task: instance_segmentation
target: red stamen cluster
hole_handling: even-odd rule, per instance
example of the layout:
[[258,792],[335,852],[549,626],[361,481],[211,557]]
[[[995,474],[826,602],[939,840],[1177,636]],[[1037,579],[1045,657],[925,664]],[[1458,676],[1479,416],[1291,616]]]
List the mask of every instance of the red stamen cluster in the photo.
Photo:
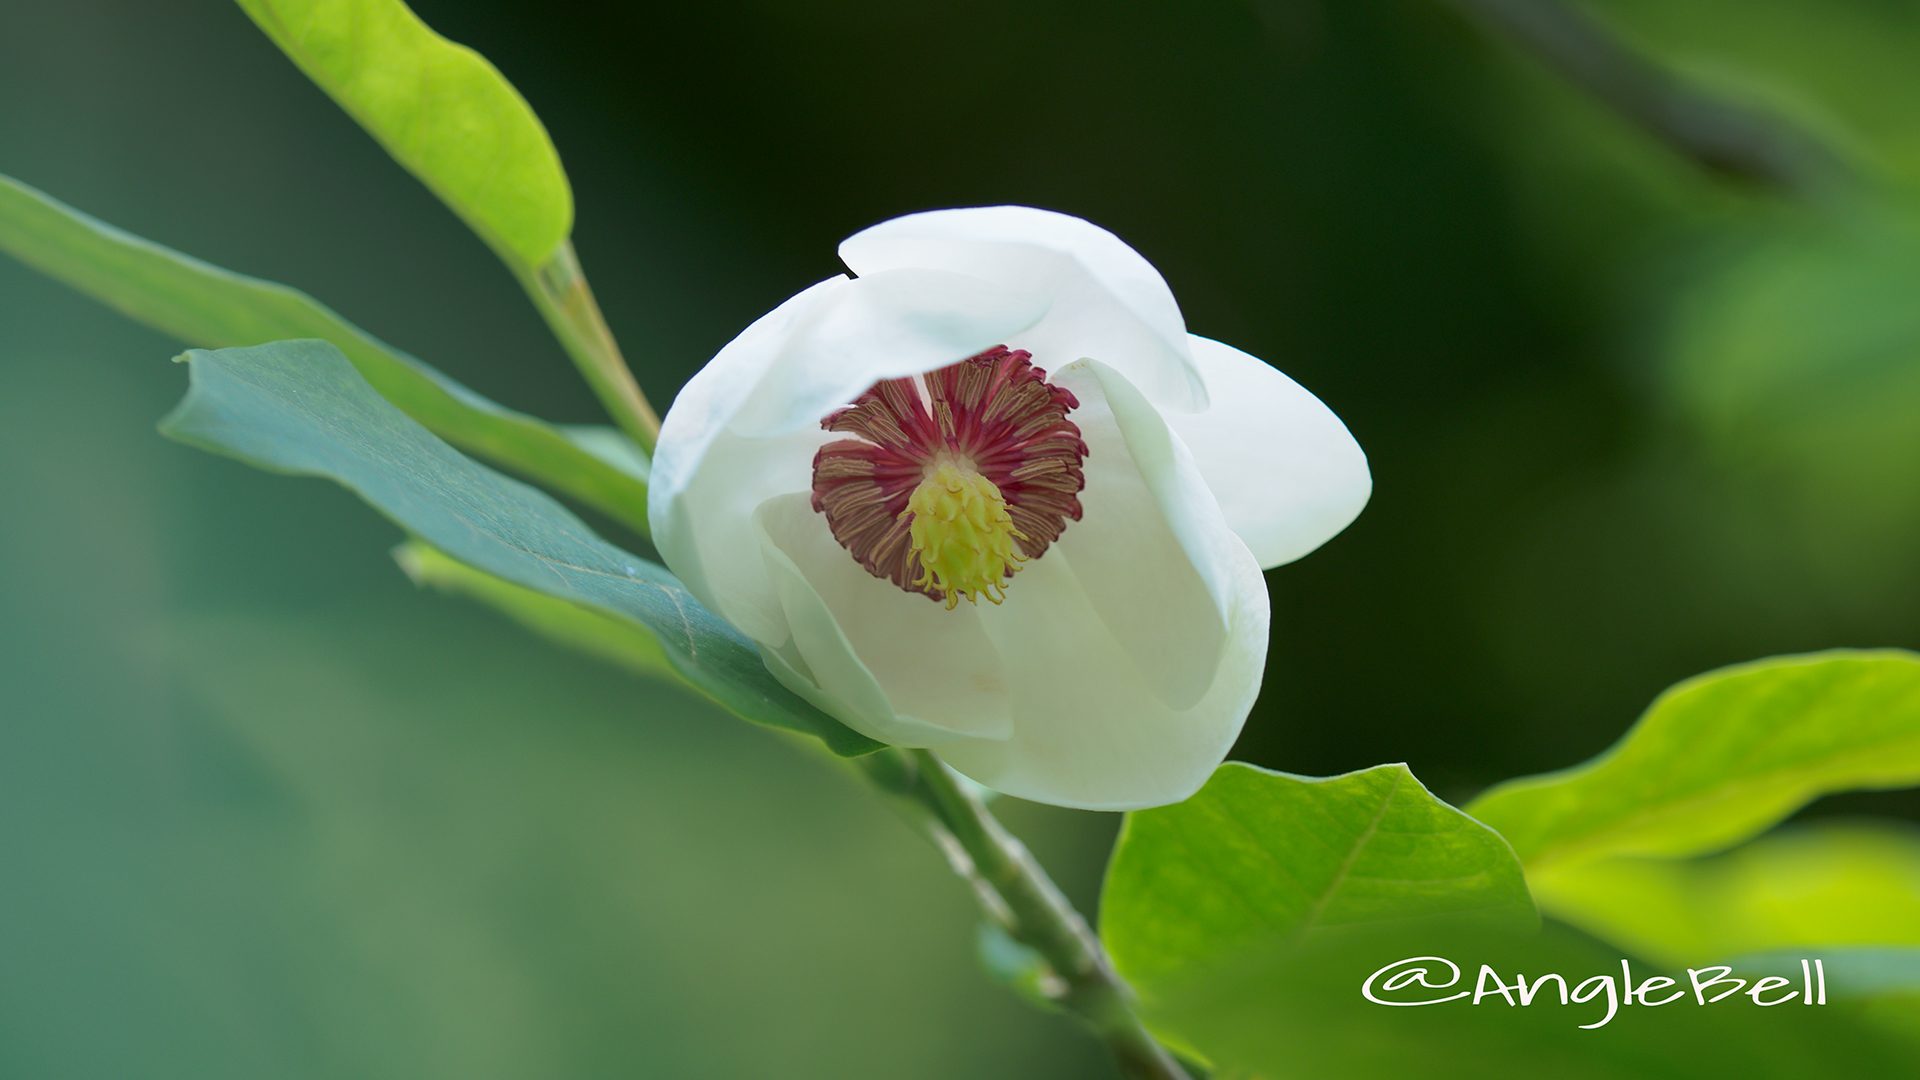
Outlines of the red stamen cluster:
[[943,598],[929,586],[915,584],[925,577],[910,538],[910,515],[904,515],[911,493],[943,459],[974,469],[998,487],[1017,531],[1020,552],[1029,560],[1037,558],[1062,534],[1069,520],[1080,520],[1086,446],[1076,425],[1065,417],[1079,404],[1071,392],[1047,382],[1045,371],[1032,365],[1029,352],[999,346],[920,377],[883,380],[821,422],[825,430],[859,435],[821,447],[813,462],[812,507],[825,515],[832,534],[869,572],[907,591]]

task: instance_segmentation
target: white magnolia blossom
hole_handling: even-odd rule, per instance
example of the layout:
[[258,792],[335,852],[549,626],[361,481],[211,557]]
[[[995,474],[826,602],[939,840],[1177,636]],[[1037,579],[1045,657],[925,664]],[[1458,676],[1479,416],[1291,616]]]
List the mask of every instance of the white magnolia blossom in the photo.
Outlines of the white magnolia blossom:
[[754,640],[779,681],[851,727],[886,743],[927,748],[984,786],[1064,806],[1120,810],[1179,801],[1197,789],[1229,751],[1259,691],[1268,639],[1269,601],[1260,571],[1303,556],[1347,526],[1372,487],[1365,457],[1338,417],[1288,377],[1236,348],[1189,333],[1168,286],[1145,259],[1112,234],[1074,217],[1016,206],[911,214],[859,232],[839,247],[850,270],[805,290],[747,328],[685,386],[666,418],[653,465],[649,513],[660,554],[695,595]]

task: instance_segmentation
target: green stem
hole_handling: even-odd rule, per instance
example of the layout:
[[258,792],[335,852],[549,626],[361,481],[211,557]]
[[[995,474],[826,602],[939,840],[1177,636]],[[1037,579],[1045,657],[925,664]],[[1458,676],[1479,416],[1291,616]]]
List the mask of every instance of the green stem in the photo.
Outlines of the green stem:
[[635,381],[591,292],[572,245],[568,241],[547,263],[530,271],[519,271],[519,279],[543,317],[612,419],[649,454],[653,451],[660,431],[660,419]]
[[860,759],[874,782],[902,801],[963,878],[972,885],[986,913],[1018,941],[1042,957],[1051,969],[1050,996],[1062,1009],[1083,1019],[1107,1043],[1126,1076],[1146,1080],[1188,1080],[1188,1073],[1147,1031],[1134,1011],[1132,993],[1112,967],[1092,930],[1019,840],[1006,831],[982,801],[945,766],[925,750],[889,750]]

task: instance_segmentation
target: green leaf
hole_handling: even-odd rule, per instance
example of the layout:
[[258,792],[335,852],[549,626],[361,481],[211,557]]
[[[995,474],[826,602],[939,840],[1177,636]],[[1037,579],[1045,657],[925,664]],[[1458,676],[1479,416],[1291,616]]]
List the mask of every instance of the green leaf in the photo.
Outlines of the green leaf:
[[467,596],[504,613],[526,627],[562,645],[598,657],[641,674],[684,683],[655,635],[629,621],[533,590],[468,566],[417,540],[404,543],[394,550],[395,560],[414,583],[450,594]]
[[1530,870],[1561,860],[1619,855],[1679,857],[1719,850],[1753,836],[1821,794],[1845,790],[1893,788],[1920,783],[1920,655],[1890,650],[1828,653],[1779,658],[1724,669],[1683,682],[1662,695],[1617,745],[1589,763],[1565,771],[1503,783],[1471,803],[1467,810],[1506,836]]
[[[1488,1080],[1495,1077],[1550,1077],[1556,1080],[1692,1080],[1705,1075],[1790,1080],[1833,1074],[1834,1048],[1844,1047],[1848,1076],[1911,1075],[1911,1048],[1870,1014],[1869,1003],[1832,1001],[1827,1007],[1762,1008],[1741,996],[1702,1008],[1691,997],[1660,1007],[1609,1004],[1600,979],[1618,986],[1623,972],[1620,952],[1553,925],[1528,935],[1409,928],[1322,939],[1282,954],[1256,952],[1223,965],[1207,977],[1149,1004],[1148,1018],[1156,1032],[1171,1032],[1225,1077],[1392,1077],[1412,1073],[1424,1080]],[[1570,991],[1586,983],[1588,998],[1564,1001],[1550,980],[1525,1007],[1491,989],[1476,1003],[1485,965],[1504,987],[1560,975]],[[1662,974],[1686,986],[1686,974],[1633,963],[1635,985]],[[1389,986],[1390,979],[1419,966],[1432,984]],[[1426,1007],[1384,1006],[1362,996],[1368,985],[1381,1000],[1436,1003]]]
[[[1920,1005],[1920,948],[1908,947],[1843,946],[1831,948],[1786,950],[1736,957],[1724,962],[1742,973],[1799,977],[1799,960],[1816,956],[1824,962],[1829,999],[1903,997]],[[1904,1016],[1906,1035],[1920,1040],[1920,1031],[1913,1030],[1911,1010]]]
[[1920,946],[1920,830],[1883,824],[1826,823],[1775,833],[1728,853],[1700,860],[1606,859],[1552,866],[1530,874],[1528,880],[1544,912],[1640,956],[1675,965],[1696,965],[1732,956],[1790,949],[1824,957],[1832,946]]
[[568,238],[572,225],[572,195],[555,148],[530,106],[484,57],[431,31],[401,0],[239,0],[240,6],[307,75],[368,131],[397,161],[421,180],[509,263],[525,270],[546,263]]
[[573,212],[571,191],[551,141],[529,105],[485,58],[434,33],[401,0],[239,0],[242,7],[297,65],[488,243],[510,268],[610,416],[637,444],[650,450],[658,435],[659,419],[635,381],[599,309],[569,239]]
[[274,471],[329,478],[347,487],[414,536],[462,563],[528,589],[631,621],[656,636],[677,671],[735,714],[760,723],[819,736],[833,751],[848,755],[870,752],[879,745],[837,723],[778,684],[764,667],[754,646],[731,626],[702,607],[666,569],[605,543],[550,497],[466,459],[378,396],[332,344],[300,340],[256,347],[187,353],[193,381],[186,399],[161,425],[171,438]]
[[[1475,1004],[1483,963],[1505,984],[1558,973],[1572,988],[1593,977],[1620,977],[1620,953],[1556,925],[1539,934],[1513,932],[1533,919],[1517,859],[1494,832],[1429,796],[1400,765],[1316,782],[1229,764],[1188,803],[1129,815],[1103,894],[1102,935],[1118,966],[1140,991],[1144,1018],[1168,1044],[1207,1061],[1217,1076],[1385,1076],[1416,1066],[1424,1078],[1484,1080],[1493,1061],[1499,1073],[1608,1080],[1621,1076],[1686,1078],[1708,1059],[1744,1076],[1795,1077],[1817,1070],[1828,1046],[1841,1044],[1878,1068],[1893,1070],[1904,1052],[1866,1015],[1838,1008],[1800,1012],[1791,1026],[1741,999],[1711,1008],[1623,1009],[1599,1031],[1580,1028],[1604,1020],[1609,1007],[1604,998],[1562,1003],[1549,988],[1532,1006],[1516,1007],[1495,994]],[[1405,972],[1414,957],[1434,981],[1394,994],[1374,972]],[[1403,1002],[1468,996],[1428,1008],[1387,1008],[1362,995],[1368,985],[1386,999]],[[1642,963],[1635,978],[1660,974]]]
[[492,403],[417,360],[371,337],[310,297],[288,287],[223,270],[102,223],[10,178],[0,176],[0,248],[39,270],[191,346],[206,347],[253,345],[281,339],[313,337],[333,342],[384,397],[444,439],[584,503],[644,534],[647,528],[644,456],[629,442],[624,450],[609,449],[609,432],[560,429]]
[[1920,948],[1909,946],[1825,946],[1815,949],[1795,949],[1739,956],[1720,961],[1744,976],[1761,977],[1771,975],[1796,980],[1801,977],[1801,960],[1816,957],[1822,960],[1828,1002],[1854,1010],[1861,1019],[1876,1026],[1882,1034],[1906,1043],[1908,1064],[1901,1074],[1910,1076],[1913,1062],[1920,1061],[1920,1028],[1913,1021],[1920,1012]]
[[1520,866],[1501,836],[1429,794],[1404,765],[1387,765],[1326,779],[1298,777],[1230,762],[1220,767],[1200,792],[1181,804],[1128,814],[1111,861],[1102,895],[1101,936],[1120,971],[1148,998],[1246,954],[1292,945],[1322,929],[1440,917],[1532,926],[1535,916]]

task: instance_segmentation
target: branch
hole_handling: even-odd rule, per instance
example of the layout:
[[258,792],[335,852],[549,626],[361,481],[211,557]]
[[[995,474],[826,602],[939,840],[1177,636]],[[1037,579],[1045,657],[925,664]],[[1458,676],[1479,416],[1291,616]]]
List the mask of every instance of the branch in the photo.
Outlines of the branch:
[[1058,1006],[1087,1022],[1109,1046],[1126,1076],[1143,1080],[1190,1080],[1181,1065],[1148,1033],[1133,1010],[1132,992],[1114,971],[1092,930],[1019,840],[1009,834],[988,809],[946,766],[924,750],[889,750],[860,759],[872,780],[902,802],[912,818],[948,856],[956,872],[972,885],[986,914],[1018,941],[1042,957],[1051,969],[1050,996]]
[[1679,155],[1710,174],[1782,193],[1820,199],[1861,185],[1849,163],[1819,139],[1777,114],[1720,97],[1687,81],[1630,48],[1593,17],[1561,0],[1445,0],[1468,18],[1504,36]]

